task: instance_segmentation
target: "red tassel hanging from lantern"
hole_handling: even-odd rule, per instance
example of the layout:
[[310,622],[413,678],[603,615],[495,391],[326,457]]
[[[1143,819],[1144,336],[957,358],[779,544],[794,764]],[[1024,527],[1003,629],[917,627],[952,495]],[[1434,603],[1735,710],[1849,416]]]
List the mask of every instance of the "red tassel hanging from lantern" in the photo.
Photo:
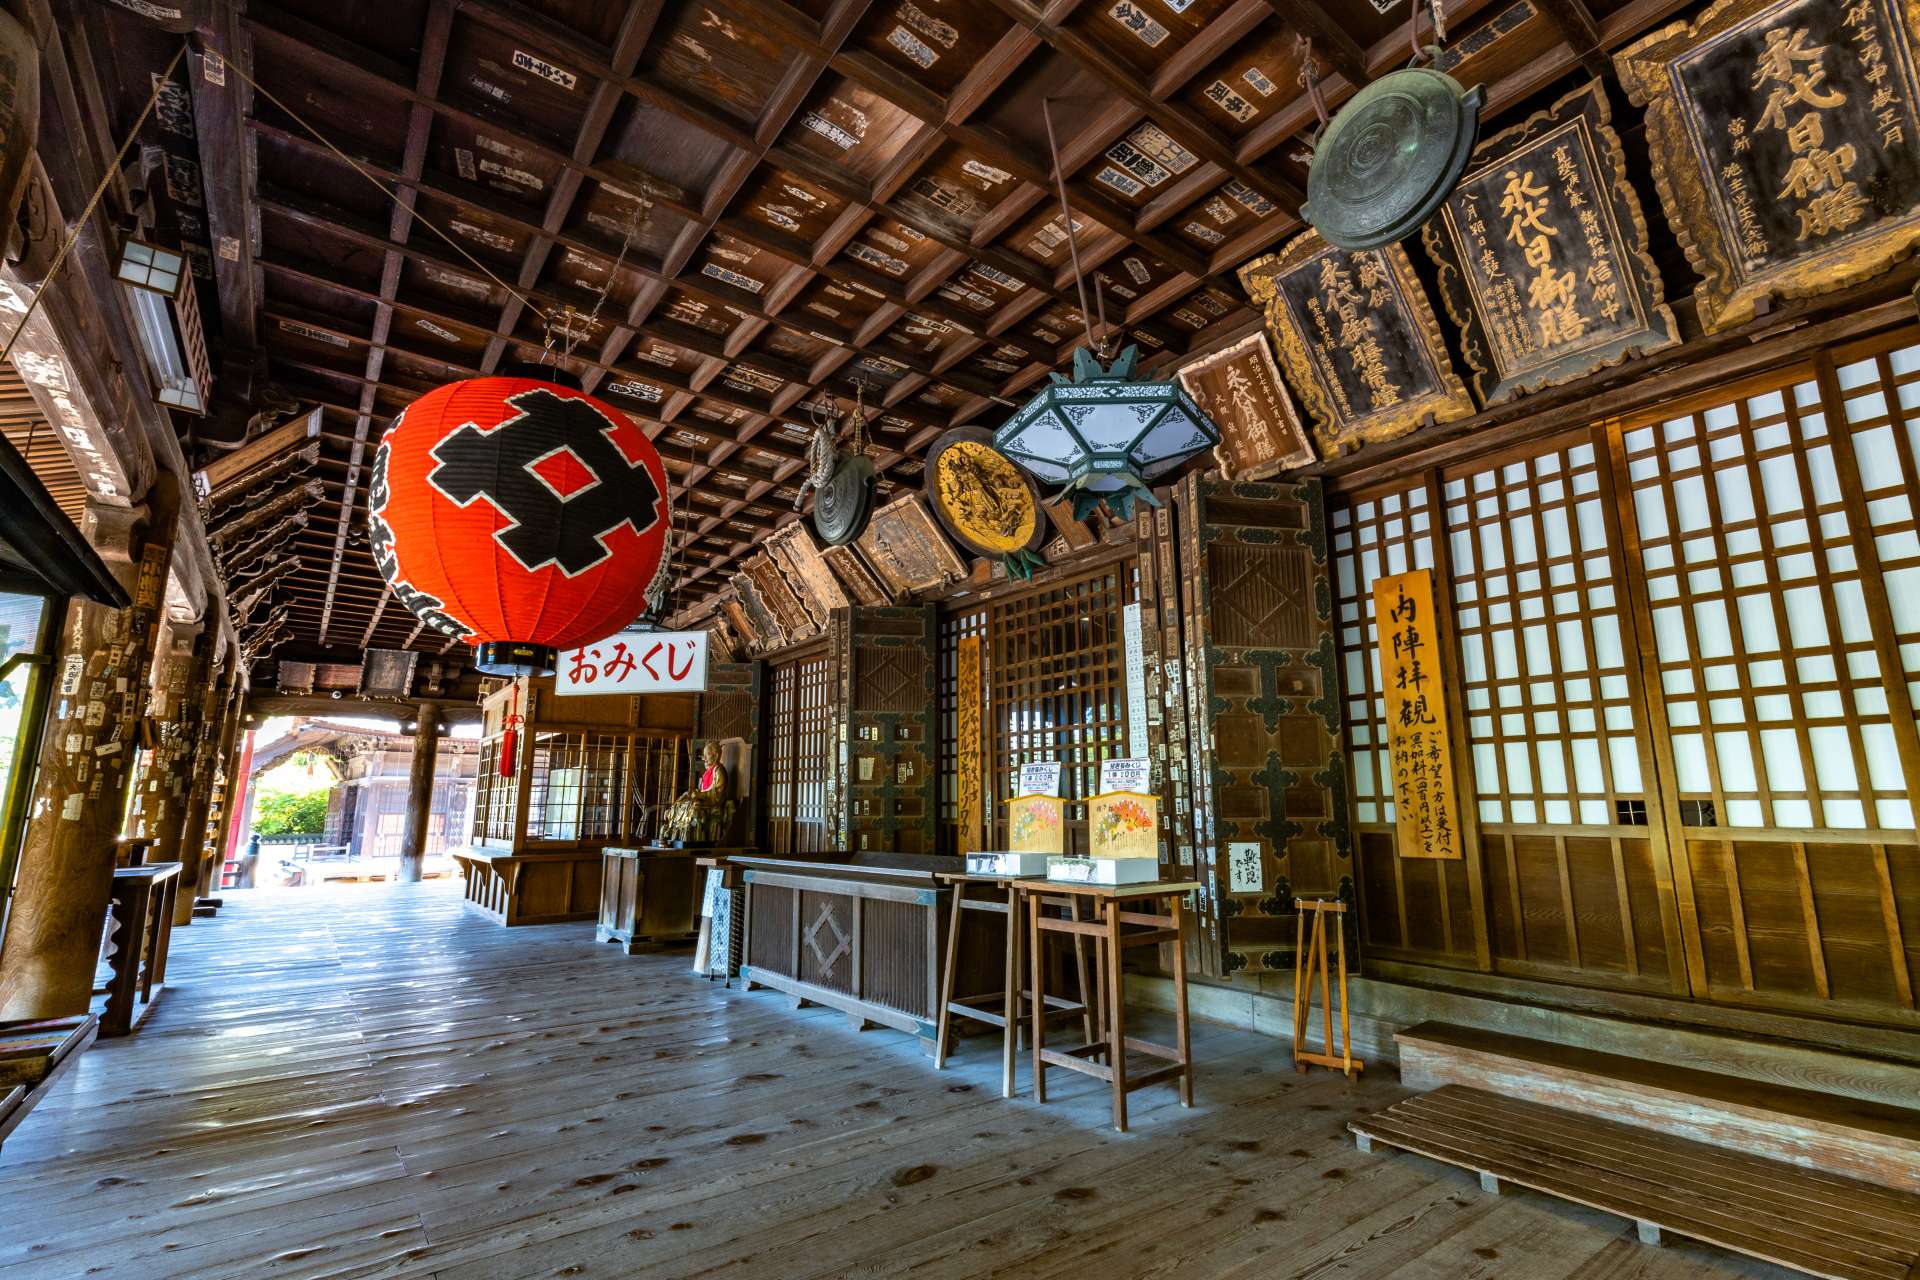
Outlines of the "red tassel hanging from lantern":
[[477,646],[475,668],[496,675],[548,674],[557,650],[601,640],[638,618],[665,552],[668,533],[667,476],[651,440],[620,411],[584,393],[559,369],[539,369],[454,382],[422,396],[394,419],[377,451],[368,499],[372,554],[395,596],[428,626]]

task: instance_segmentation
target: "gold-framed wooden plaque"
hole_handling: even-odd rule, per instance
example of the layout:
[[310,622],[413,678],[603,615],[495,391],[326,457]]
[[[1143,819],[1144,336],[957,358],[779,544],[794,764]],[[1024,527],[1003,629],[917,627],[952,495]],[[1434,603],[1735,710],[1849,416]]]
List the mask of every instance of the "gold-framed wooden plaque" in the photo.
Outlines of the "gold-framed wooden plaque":
[[1458,859],[1464,855],[1457,820],[1458,808],[1447,702],[1440,656],[1442,641],[1435,610],[1432,571],[1419,570],[1376,578],[1374,586],[1375,622],[1379,637],[1379,661],[1385,696],[1398,852],[1403,858]]
[[1472,416],[1476,406],[1452,366],[1434,313],[1403,249],[1397,244],[1353,253],[1333,246],[1310,230],[1274,253],[1241,267],[1239,277],[1256,305],[1261,306],[1285,373],[1315,419],[1315,440],[1324,457],[1365,443],[1391,440],[1423,426]]
[[1212,450],[1225,479],[1254,481],[1312,463],[1317,456],[1275,362],[1265,333],[1254,333],[1234,344],[1181,367],[1177,379],[1219,429],[1222,441]]
[[1630,184],[1604,87],[1595,81],[1479,145],[1456,188],[1422,230],[1425,246],[1437,266],[1442,302],[1461,332],[1461,348],[1482,404],[1493,405],[1534,390],[1555,386],[1679,340],[1673,314],[1666,306],[1639,199]]
[[1044,795],[1029,795],[1014,798],[1008,802],[1008,851],[1016,853],[1063,854],[1065,850],[1065,801],[1061,797]]
[[1681,245],[1703,281],[1694,294],[1701,325],[1710,332],[1748,323],[1778,299],[1808,298],[1868,280],[1911,253],[1920,241],[1920,82],[1913,47],[1920,38],[1920,4],[1912,0],[1718,0],[1693,20],[1672,23],[1617,54],[1614,61],[1628,97],[1646,110],[1648,144],[1659,195]]
[[1089,849],[1091,857],[1115,859],[1158,858],[1159,800],[1155,795],[1130,791],[1112,791],[1093,796],[1088,801]]
[[1047,520],[1034,479],[993,446],[991,433],[981,428],[961,427],[948,430],[929,448],[924,474],[925,493],[931,509],[954,540],[977,556],[996,558],[1038,550],[1048,534]]

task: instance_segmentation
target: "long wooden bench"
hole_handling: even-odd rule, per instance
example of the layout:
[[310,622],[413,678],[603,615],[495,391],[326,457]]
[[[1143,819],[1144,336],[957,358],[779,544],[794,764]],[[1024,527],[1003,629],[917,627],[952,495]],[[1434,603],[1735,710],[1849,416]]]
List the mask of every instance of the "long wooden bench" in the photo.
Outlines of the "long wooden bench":
[[96,1038],[100,1020],[91,1014],[34,1022],[0,1023],[0,1144],[6,1138]]
[[1920,1111],[1734,1074],[1693,1068],[1450,1024],[1427,1022],[1397,1033],[1403,1084],[1421,1090],[1456,1084],[1612,1119],[1849,1178],[1867,1179],[1898,1190],[1920,1193]]
[[1633,1220],[1643,1242],[1658,1243],[1664,1231],[1833,1280],[1913,1280],[1920,1275],[1920,1196],[1620,1123],[1456,1085],[1415,1096],[1349,1126],[1363,1151],[1383,1144],[1475,1171],[1490,1193],[1509,1183]]

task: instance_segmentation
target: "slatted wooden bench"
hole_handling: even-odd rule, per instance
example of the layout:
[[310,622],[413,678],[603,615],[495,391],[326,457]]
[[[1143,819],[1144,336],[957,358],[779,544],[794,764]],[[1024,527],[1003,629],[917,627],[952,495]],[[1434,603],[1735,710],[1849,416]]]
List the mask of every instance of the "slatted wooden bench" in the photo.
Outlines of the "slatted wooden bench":
[[1349,1126],[1363,1151],[1381,1143],[1475,1171],[1491,1193],[1507,1182],[1635,1221],[1642,1241],[1657,1244],[1664,1231],[1834,1280],[1920,1280],[1920,1196],[1635,1127],[1461,1086],[1449,1086],[1410,1098]]

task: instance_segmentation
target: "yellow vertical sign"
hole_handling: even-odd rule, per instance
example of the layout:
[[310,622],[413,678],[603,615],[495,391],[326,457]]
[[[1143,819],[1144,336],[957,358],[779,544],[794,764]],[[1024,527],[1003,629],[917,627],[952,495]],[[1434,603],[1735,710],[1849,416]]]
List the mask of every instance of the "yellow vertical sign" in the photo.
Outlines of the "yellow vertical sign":
[[977,851],[984,846],[984,787],[983,783],[984,731],[981,706],[983,699],[982,644],[979,636],[966,636],[959,640],[956,668],[956,705],[957,713],[956,754],[961,852]]
[[1442,678],[1441,645],[1431,571],[1421,570],[1376,578],[1374,596],[1380,670],[1384,688],[1399,855],[1406,857],[1457,859],[1463,856],[1456,816],[1457,809],[1446,696]]

